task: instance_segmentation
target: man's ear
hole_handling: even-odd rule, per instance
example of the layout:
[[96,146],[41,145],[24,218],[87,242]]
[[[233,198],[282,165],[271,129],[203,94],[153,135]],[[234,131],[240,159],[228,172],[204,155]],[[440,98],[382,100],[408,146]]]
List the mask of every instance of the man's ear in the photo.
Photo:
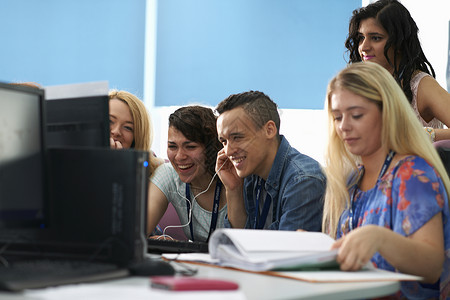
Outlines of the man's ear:
[[267,138],[272,138],[277,135],[277,128],[275,122],[271,120],[269,120],[265,125],[265,130]]

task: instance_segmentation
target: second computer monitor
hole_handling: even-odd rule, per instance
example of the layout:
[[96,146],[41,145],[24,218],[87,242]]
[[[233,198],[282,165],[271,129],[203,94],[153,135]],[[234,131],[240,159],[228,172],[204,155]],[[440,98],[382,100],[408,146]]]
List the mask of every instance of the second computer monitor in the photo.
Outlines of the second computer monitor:
[[92,96],[71,98],[46,100],[46,115],[47,125],[46,123],[47,138],[46,145],[51,148],[54,147],[109,147],[109,104],[108,106],[109,98],[106,94],[102,96]]

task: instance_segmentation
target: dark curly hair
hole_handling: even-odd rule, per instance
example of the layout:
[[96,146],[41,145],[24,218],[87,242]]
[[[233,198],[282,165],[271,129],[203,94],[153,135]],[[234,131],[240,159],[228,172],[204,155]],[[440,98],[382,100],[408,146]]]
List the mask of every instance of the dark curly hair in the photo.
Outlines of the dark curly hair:
[[251,118],[257,129],[262,128],[269,120],[274,121],[277,129],[277,136],[279,139],[280,119],[277,104],[261,91],[250,91],[231,95],[219,103],[215,111],[220,114],[238,107],[242,107],[248,116]]
[[215,165],[218,151],[222,148],[222,144],[219,142],[216,125],[216,117],[214,114],[212,109],[196,105],[191,106],[187,106],[179,108],[169,116],[169,127],[172,127],[179,131],[190,141],[202,144],[205,149],[205,168],[211,175],[215,175]]
[[[429,74],[435,77],[435,71],[423,52],[418,36],[418,27],[408,11],[401,3],[396,0],[379,0],[365,7],[354,10],[349,25],[349,33],[345,42],[345,46],[349,55],[349,63],[358,62],[362,60],[358,50],[360,42],[359,32],[360,24],[363,20],[370,18],[375,18],[381,26],[385,29],[389,36],[384,49],[384,54],[388,62],[394,69],[393,76],[402,88],[409,101],[412,102],[412,93],[410,85],[411,78],[416,70],[420,70]],[[387,53],[391,47],[395,50],[392,63],[389,59]]]

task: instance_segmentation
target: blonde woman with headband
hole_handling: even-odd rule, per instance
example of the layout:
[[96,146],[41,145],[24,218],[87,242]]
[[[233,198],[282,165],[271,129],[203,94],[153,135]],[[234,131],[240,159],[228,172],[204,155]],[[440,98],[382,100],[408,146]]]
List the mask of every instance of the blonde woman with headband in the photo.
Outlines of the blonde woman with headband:
[[[216,125],[216,117],[210,108],[194,105],[179,108],[169,116],[168,142],[167,155],[170,163],[166,163],[157,168],[154,175],[151,179],[149,190],[147,233],[153,232],[156,226],[164,214],[170,202],[173,206],[179,218],[184,233],[189,240],[203,242],[208,241],[209,237],[215,229],[223,227],[225,215],[227,211],[225,192],[221,182],[215,172],[217,153],[222,147],[218,139]],[[171,238],[171,227],[162,228],[164,236],[156,236],[153,238]]]
[[126,149],[131,148],[150,152],[149,160],[150,174],[152,174],[158,165],[162,164],[163,160],[158,158],[151,152],[151,148],[153,137],[153,130],[150,117],[143,102],[136,96],[126,91],[112,90],[109,93],[109,107],[110,129],[110,144],[112,149]]
[[324,210],[323,227],[329,234],[337,239],[332,248],[339,248],[337,260],[342,270],[357,270],[369,262],[378,268],[421,276],[424,280],[420,282],[401,282],[400,297],[420,299],[448,298],[450,287],[450,217],[448,196],[450,189],[449,178],[436,151],[415,115],[403,92],[390,73],[378,64],[366,62],[353,64],[343,70],[329,83],[327,93],[327,105],[329,120],[329,143],[326,153],[326,165],[327,185]]

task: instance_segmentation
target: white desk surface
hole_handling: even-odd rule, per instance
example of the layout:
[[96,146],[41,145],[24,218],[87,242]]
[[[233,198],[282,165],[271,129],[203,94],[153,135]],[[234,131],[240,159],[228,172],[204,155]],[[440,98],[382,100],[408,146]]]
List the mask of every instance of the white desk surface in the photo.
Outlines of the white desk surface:
[[339,283],[313,283],[273,276],[263,275],[208,266],[188,264],[198,269],[197,277],[215,278],[226,279],[238,282],[247,299],[251,300],[255,299],[351,299],[355,299],[379,297],[392,294],[398,291],[400,287],[400,283],[396,281],[376,282],[361,282]]
[[[237,282],[240,286],[240,291],[229,294],[228,300],[237,299],[259,300],[270,299],[355,299],[379,297],[397,292],[400,286],[399,282],[394,281],[382,282],[323,283],[310,283],[302,281],[244,272],[208,266],[188,264],[188,266],[199,269],[195,277],[225,279]],[[31,290],[20,293],[12,293],[0,292],[0,300],[58,299],[59,296],[70,293],[75,296],[76,292],[83,290],[79,299],[120,299],[119,290],[126,295],[131,294],[129,299],[187,299],[195,299],[193,292],[165,292],[161,297],[161,292],[153,290],[154,296],[149,284],[149,277],[130,277],[115,280],[79,285],[75,285],[37,290]],[[99,297],[99,291],[103,291],[104,297]],[[62,300],[71,300],[66,295]],[[204,297],[195,297],[200,300]],[[200,292],[205,294],[212,292]]]

